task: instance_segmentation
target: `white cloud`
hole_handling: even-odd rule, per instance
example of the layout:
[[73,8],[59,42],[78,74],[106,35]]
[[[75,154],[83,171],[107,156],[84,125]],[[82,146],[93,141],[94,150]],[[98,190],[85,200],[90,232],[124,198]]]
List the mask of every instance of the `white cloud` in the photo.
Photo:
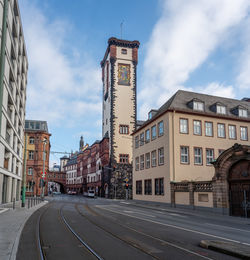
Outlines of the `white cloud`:
[[224,97],[229,98],[235,98],[235,92],[233,86],[229,85],[229,86],[224,85],[217,82],[211,82],[213,83],[209,83],[207,86],[199,87],[195,87],[196,91],[211,95]]
[[68,21],[58,20],[48,20],[42,12],[34,3],[24,0],[22,3],[22,17],[25,37],[29,62],[29,76],[27,92],[27,118],[32,119],[42,119],[47,121],[55,126],[78,124],[85,121],[90,115],[101,116],[101,110],[100,100],[101,91],[101,77],[99,65],[94,63],[87,53],[75,50],[73,45],[71,50],[66,45],[66,41],[71,29],[71,25]]
[[244,25],[245,31],[244,29],[243,44],[244,47],[240,56],[239,57],[239,74],[237,78],[237,84],[242,91],[244,91],[249,97],[250,83],[250,18],[248,18],[248,19]]
[[[140,100],[144,103],[140,114],[143,115],[146,106],[150,107],[161,104],[165,101],[164,98],[170,96],[182,86],[189,78],[191,73],[204,63],[208,57],[230,34],[230,30],[239,25],[246,17],[248,13],[250,2],[246,0],[229,0],[219,0],[198,0],[200,1],[192,0],[166,0],[161,2],[163,6],[162,16],[155,26],[150,39],[147,45],[147,51],[144,66],[144,72],[142,76],[143,88],[139,95]],[[233,95],[233,88],[229,86],[230,95]],[[218,83],[210,85],[214,88],[220,86]],[[226,93],[226,91],[221,91],[217,93]]]

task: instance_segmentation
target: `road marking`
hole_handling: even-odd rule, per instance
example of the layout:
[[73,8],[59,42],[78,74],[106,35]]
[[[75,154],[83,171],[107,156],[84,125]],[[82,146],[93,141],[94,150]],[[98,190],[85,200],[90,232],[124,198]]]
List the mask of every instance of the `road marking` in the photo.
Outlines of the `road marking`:
[[120,202],[120,203],[124,204],[128,204],[127,205],[131,203],[125,202]]
[[143,213],[136,211],[123,210],[123,212],[127,213],[131,213],[132,215],[132,213],[139,214],[151,217],[154,217],[155,219],[156,216],[148,214]]
[[177,216],[183,218],[187,218],[187,217],[179,214],[173,213],[169,213],[169,215],[173,216]]
[[222,225],[218,225],[210,223],[204,223],[207,225],[219,227],[226,228],[230,229],[235,230],[246,232],[250,232],[250,230],[247,230],[235,228],[227,226]]
[[124,215],[138,219],[150,222],[161,225],[178,229],[183,230],[189,232],[195,233],[212,237],[228,241],[232,242],[239,243],[250,246],[250,244],[242,242],[235,240],[230,239],[218,236],[207,233],[194,230],[186,228],[181,227],[174,225],[163,223],[156,221],[144,218],[142,218],[135,216],[115,211],[105,208],[104,208],[100,206],[96,206],[96,207],[100,207],[105,210],[118,214]]
[[[139,231],[133,228],[129,227],[126,224],[125,228],[129,229],[135,232],[143,235],[150,238],[160,242],[162,243],[173,247],[186,252],[200,257],[209,260],[214,260],[211,258],[207,257],[195,252],[182,247],[167,241],[161,239],[150,235],[145,233],[141,231]],[[129,216],[129,215],[116,212],[113,211],[108,209],[104,208],[105,209],[108,211],[109,211],[120,214]],[[100,205],[96,205],[96,207],[102,208],[102,206]],[[125,226],[121,224],[119,224],[122,226]],[[139,217],[134,217],[137,218]],[[151,221],[154,222],[156,221]],[[132,215],[131,217],[133,217]]]

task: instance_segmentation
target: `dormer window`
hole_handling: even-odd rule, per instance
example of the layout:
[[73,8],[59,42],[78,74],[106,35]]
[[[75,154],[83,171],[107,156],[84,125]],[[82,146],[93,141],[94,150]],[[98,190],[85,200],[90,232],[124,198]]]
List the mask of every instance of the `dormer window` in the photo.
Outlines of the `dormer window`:
[[238,112],[239,117],[247,117],[248,115],[246,114],[248,114],[246,109],[240,108],[239,107]]
[[204,111],[204,103],[199,101],[193,101],[193,109],[195,110]]
[[226,114],[226,107],[222,105],[218,104],[216,106],[216,112],[219,114]]

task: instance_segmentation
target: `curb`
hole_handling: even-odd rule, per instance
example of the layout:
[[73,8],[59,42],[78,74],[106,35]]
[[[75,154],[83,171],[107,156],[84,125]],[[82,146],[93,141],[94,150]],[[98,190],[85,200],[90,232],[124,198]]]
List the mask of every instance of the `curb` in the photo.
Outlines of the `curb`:
[[25,217],[24,221],[21,225],[16,235],[15,241],[14,241],[13,245],[9,259],[12,260],[16,260],[16,256],[19,244],[19,242],[21,235],[23,229],[27,221],[35,211],[44,206],[49,202],[47,201],[45,201],[41,203],[37,205],[36,204],[36,208],[33,208],[33,212],[29,215]]
[[219,252],[232,256],[237,257],[243,259],[250,259],[250,247],[240,243],[236,243],[220,241],[202,240],[201,240],[199,245],[203,248],[208,249],[210,249]]

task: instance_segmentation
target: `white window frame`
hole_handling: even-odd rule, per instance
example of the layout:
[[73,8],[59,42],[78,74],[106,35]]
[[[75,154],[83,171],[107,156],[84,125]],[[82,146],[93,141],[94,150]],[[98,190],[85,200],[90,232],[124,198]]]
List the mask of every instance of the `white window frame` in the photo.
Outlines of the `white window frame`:
[[201,125],[201,121],[199,120],[194,120],[193,123],[193,131],[194,135],[202,135]]
[[238,112],[239,117],[247,117],[248,115],[247,110],[245,109],[240,108],[239,107]]
[[139,171],[139,157],[136,157],[135,160],[135,170],[138,171]]
[[188,119],[182,118],[181,117],[179,121],[180,127],[180,133],[188,134]]
[[158,163],[159,165],[163,165],[164,163],[164,148],[162,147],[158,149]]
[[201,165],[203,164],[202,155],[202,148],[200,147],[194,147],[194,164],[197,165]]
[[152,167],[156,167],[157,165],[156,150],[155,150],[151,152],[151,165]]
[[193,101],[193,110],[204,111],[204,103],[202,102],[197,101]]
[[214,149],[206,148],[206,165],[212,165],[212,163],[210,163],[214,161]]
[[144,170],[144,165],[145,167],[144,163],[145,165],[144,161],[145,163],[144,155],[145,154],[141,155],[140,156],[140,170]]
[[217,134],[219,138],[225,138],[226,136],[225,128],[225,124],[221,123],[218,123],[217,126]]
[[205,122],[205,136],[207,136],[212,137],[213,135],[213,122]]
[[240,139],[244,141],[247,141],[248,139],[248,128],[244,126],[241,126],[240,129]]
[[146,166],[145,164],[146,168],[145,166],[146,169],[150,168],[150,153],[146,153],[145,156]]
[[189,147],[187,146],[181,146],[180,149],[180,160],[181,164],[189,164]]
[[216,107],[216,112],[219,114],[226,114],[226,106],[220,105],[217,104]]
[[163,120],[159,122],[158,125],[158,136],[163,136],[164,134],[164,125]]
[[147,129],[145,132],[145,143],[151,142],[150,141],[150,129]]
[[228,128],[229,139],[236,139],[236,126],[234,125],[229,125]]

